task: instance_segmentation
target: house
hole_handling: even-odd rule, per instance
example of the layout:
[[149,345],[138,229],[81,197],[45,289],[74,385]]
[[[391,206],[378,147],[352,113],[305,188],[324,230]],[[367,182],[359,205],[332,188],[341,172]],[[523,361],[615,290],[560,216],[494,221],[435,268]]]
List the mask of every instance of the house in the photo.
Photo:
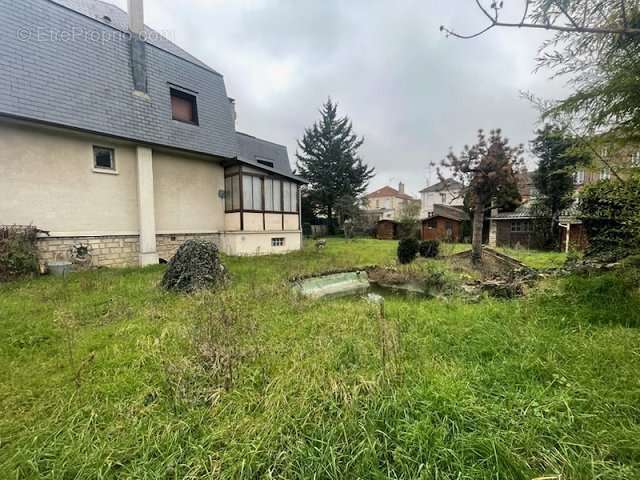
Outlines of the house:
[[385,186],[369,194],[364,197],[364,214],[373,215],[377,215],[379,220],[385,219],[390,220],[397,220],[404,208],[411,204],[417,204],[418,200],[411,196],[405,193],[405,186],[401,182],[397,190],[389,186]]
[[421,191],[421,218],[428,218],[434,215],[435,209],[435,205],[445,205],[457,207],[463,206],[464,202],[464,196],[462,192],[463,185],[452,178],[448,178],[438,182],[422,190]]
[[300,186],[305,182],[291,171],[286,147],[235,131],[235,102],[228,98],[223,76],[145,25],[142,0],[129,0],[128,12],[98,0],[25,0],[3,3],[0,87],[0,224],[32,224],[49,233],[38,241],[42,263],[66,256],[74,244],[88,245],[95,266],[151,265],[170,258],[183,241],[193,238],[209,239],[230,255],[278,253],[301,248]]
[[449,205],[434,204],[431,216],[422,219],[421,232],[421,236],[422,240],[435,240],[453,242],[459,242],[463,241],[463,223],[469,220],[469,216],[461,208],[457,208]]
[[[519,177],[519,190],[524,203],[513,212],[495,211],[491,214],[488,245],[493,246],[536,248],[542,247],[542,239],[537,233],[537,223],[552,221],[540,215],[535,206],[539,194],[533,182],[536,172],[523,172]],[[582,250],[588,246],[588,239],[579,216],[576,198],[576,202],[560,214],[559,222],[560,228],[560,244],[564,250],[568,252],[571,248]],[[595,160],[591,165],[577,171],[574,175],[576,192],[580,192],[587,185],[612,178],[612,173],[608,166],[600,160]],[[611,165],[615,165],[617,170],[624,176],[631,171],[640,167],[640,154],[636,147],[626,147],[610,156],[605,148],[600,154]]]

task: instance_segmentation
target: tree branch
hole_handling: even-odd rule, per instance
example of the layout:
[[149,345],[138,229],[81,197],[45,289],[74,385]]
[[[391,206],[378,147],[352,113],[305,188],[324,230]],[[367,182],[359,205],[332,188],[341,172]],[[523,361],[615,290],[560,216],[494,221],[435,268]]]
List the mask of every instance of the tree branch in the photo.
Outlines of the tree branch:
[[583,27],[577,23],[574,18],[570,15],[566,9],[562,4],[562,3],[557,0],[552,1],[560,10],[564,15],[576,29],[579,29]]

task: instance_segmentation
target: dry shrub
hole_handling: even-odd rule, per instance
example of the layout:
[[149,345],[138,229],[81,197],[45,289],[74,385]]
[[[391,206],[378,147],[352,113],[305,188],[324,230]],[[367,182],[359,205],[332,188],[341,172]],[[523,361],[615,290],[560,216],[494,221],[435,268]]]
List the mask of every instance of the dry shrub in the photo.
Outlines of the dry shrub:
[[211,242],[203,240],[189,240],[182,244],[170,262],[162,280],[162,285],[165,289],[178,291],[186,293],[191,293],[222,285],[226,278],[226,270],[221,261],[217,246]]
[[8,281],[26,275],[38,272],[37,237],[39,230],[32,226],[0,226],[0,281]]

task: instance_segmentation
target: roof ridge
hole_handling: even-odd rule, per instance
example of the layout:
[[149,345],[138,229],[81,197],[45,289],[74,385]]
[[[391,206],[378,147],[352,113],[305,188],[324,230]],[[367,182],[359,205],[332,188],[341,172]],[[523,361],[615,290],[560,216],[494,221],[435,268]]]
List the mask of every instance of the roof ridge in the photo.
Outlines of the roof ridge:
[[[185,56],[179,55],[151,42],[146,39],[144,41],[145,44],[155,48],[198,67],[222,77],[222,74],[201,60],[197,58],[155,29],[144,23],[144,28],[149,30],[182,52]],[[50,3],[86,18],[96,23],[120,32],[128,33],[128,30],[122,29],[115,25],[101,21],[96,17],[74,8],[57,0],[45,0]],[[89,1],[102,4],[115,9],[128,16],[128,12],[121,8],[117,5],[108,1],[102,0],[89,0]],[[193,57],[193,60],[186,57]]]

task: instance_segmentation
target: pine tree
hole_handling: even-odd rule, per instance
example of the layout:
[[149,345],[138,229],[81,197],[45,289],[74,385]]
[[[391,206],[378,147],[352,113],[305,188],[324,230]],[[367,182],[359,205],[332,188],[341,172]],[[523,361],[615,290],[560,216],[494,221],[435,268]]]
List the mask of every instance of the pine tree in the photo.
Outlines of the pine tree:
[[367,189],[369,180],[374,176],[374,169],[367,166],[358,155],[358,151],[365,141],[353,133],[352,123],[348,117],[338,117],[337,105],[329,99],[320,109],[321,119],[312,126],[306,129],[302,140],[297,141],[300,150],[296,152],[298,173],[309,182],[309,193],[313,201],[327,217],[330,234],[335,232],[334,221],[336,206],[340,198],[347,196],[357,198],[363,195]]
[[541,197],[537,200],[537,206],[545,216],[550,218],[551,222],[545,239],[555,243],[559,237],[559,220],[561,212],[573,203],[573,194],[575,190],[574,179],[574,174],[579,165],[585,165],[589,160],[588,156],[578,149],[579,142],[570,136],[561,128],[550,125],[545,125],[544,129],[538,130],[536,138],[531,142],[531,150],[539,160],[537,172],[534,176],[534,184]]

